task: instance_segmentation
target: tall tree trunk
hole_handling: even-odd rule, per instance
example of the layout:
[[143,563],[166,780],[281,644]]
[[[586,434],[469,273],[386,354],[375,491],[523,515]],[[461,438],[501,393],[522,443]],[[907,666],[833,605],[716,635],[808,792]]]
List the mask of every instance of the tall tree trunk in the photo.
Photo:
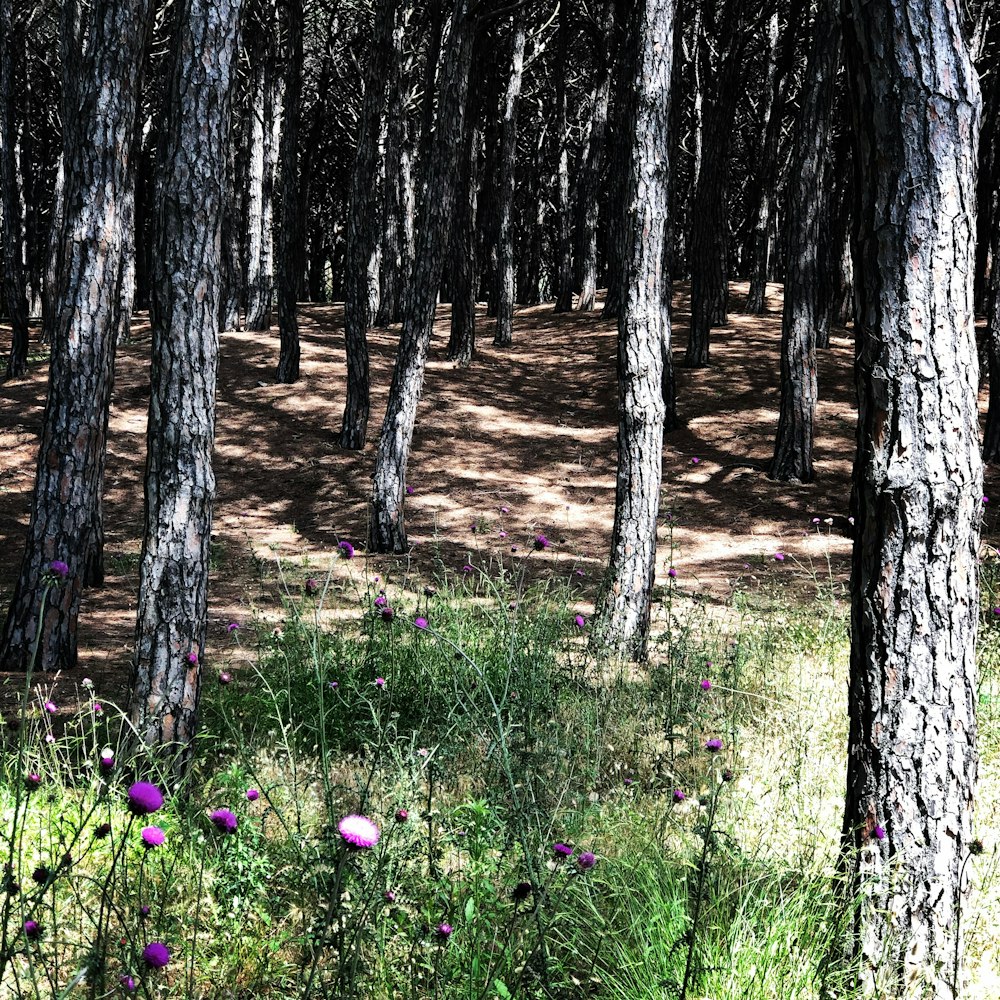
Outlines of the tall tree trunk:
[[[853,168],[849,127],[842,127],[840,133],[830,147],[832,151],[827,167],[829,181],[824,196],[826,216],[821,234],[819,247],[820,319],[816,334],[816,348],[830,348],[830,331],[833,325],[845,325],[852,316],[853,306],[853,270],[851,256],[851,223],[853,212]],[[841,114],[837,112],[834,118],[841,119]]]
[[447,251],[456,184],[455,179],[462,154],[464,121],[475,26],[468,12],[471,0],[455,0],[443,71],[438,121],[427,165],[427,186],[421,207],[416,264],[406,300],[402,332],[376,458],[369,530],[369,549],[379,552],[404,552],[407,546],[403,514],[406,471],[435,313],[436,300]]
[[[589,311],[594,309],[597,284],[597,234],[599,214],[600,183],[609,109],[611,84],[610,57],[602,45],[598,44],[594,46],[598,67],[597,76],[591,98],[591,121],[578,192],[578,217],[580,221],[579,239],[581,291],[578,306],[579,311]],[[610,0],[604,0],[598,32],[603,39],[614,38],[614,3]]]
[[668,211],[669,99],[673,45],[674,0],[640,0],[631,14],[629,47],[633,57],[629,96],[630,150],[620,251],[625,267],[624,296],[618,324],[618,385],[619,407],[618,460],[615,516],[609,565],[598,601],[595,635],[602,649],[619,658],[645,659],[654,578],[664,419],[662,352],[664,341],[669,341],[669,319],[662,288],[663,241]]
[[237,140],[232,135],[237,130],[233,127],[227,157],[221,237],[222,243],[222,291],[220,297],[220,330],[233,331],[240,329],[240,307],[243,296],[243,269],[241,264],[243,223],[238,172]]
[[[100,579],[100,496],[119,317],[123,261],[120,211],[137,111],[140,76],[151,17],[150,0],[112,0],[87,10],[90,21],[85,54],[68,42],[64,67],[67,88],[76,96],[75,116],[65,133],[65,218],[59,234],[57,309],[53,317],[49,389],[43,422],[34,495],[24,555],[0,641],[0,661],[7,670],[24,670],[34,654],[36,669],[50,670],[75,666],[77,655],[76,628],[82,588],[86,580]],[[54,560],[67,564],[70,573],[48,595],[43,623],[40,619],[49,567]]]
[[157,249],[153,293],[159,301],[153,326],[151,380],[145,484],[145,519],[130,716],[138,737],[146,744],[180,751],[179,767],[182,771],[194,736],[205,644],[210,543],[215,480],[212,464],[221,285],[221,220],[225,209],[231,87],[242,0],[182,0],[176,15],[173,71],[165,117],[165,144],[158,186]]
[[902,3],[850,1],[845,5],[845,35],[852,81],[860,183],[858,223],[858,450],[854,474],[857,508],[851,588],[852,612],[849,705],[850,726],[842,862],[854,917],[848,957],[866,996],[952,1000],[964,995],[961,970],[965,867],[972,843],[972,803],[977,767],[975,653],[979,609],[978,553],[982,474],[977,427],[978,371],[972,300],[976,147],[980,113],[979,86],[964,43],[960,6],[952,0],[908,0]]
[[451,258],[453,278],[451,330],[447,353],[448,358],[463,366],[471,364],[475,353],[476,230],[476,215],[481,133],[473,114],[469,112],[466,116],[465,128],[466,136],[462,157],[461,172],[455,207],[451,241]]
[[558,55],[556,69],[556,140],[558,144],[558,159],[556,193],[557,233],[557,297],[555,307],[556,312],[571,311],[573,306],[572,211],[570,193],[569,145],[567,75],[570,71],[570,24],[568,3],[561,3],[559,9],[559,20],[557,30]]
[[369,362],[367,335],[373,317],[369,292],[373,258],[377,248],[379,222],[374,178],[377,166],[380,125],[385,98],[388,65],[392,57],[393,30],[397,0],[381,0],[375,18],[376,31],[369,55],[352,178],[350,204],[347,225],[347,250],[345,268],[345,335],[347,358],[347,390],[339,442],[342,448],[356,450],[364,449],[370,408]]
[[25,277],[22,263],[23,243],[21,200],[15,154],[16,144],[16,122],[14,96],[14,61],[19,41],[14,31],[11,0],[0,0],[0,224],[0,249],[2,256],[0,267],[3,277],[3,303],[12,326],[12,337],[6,372],[6,378],[18,378],[25,374],[27,367],[28,341],[28,312],[25,291]]
[[282,113],[282,130],[280,144],[281,184],[281,222],[279,235],[278,286],[278,317],[280,340],[280,352],[276,375],[277,383],[294,383],[299,377],[300,346],[296,306],[302,269],[303,209],[299,179],[298,135],[300,122],[303,63],[303,0],[286,0],[281,6],[286,36],[286,69]]
[[769,473],[772,480],[810,482],[813,478],[812,454],[817,396],[816,352],[817,331],[824,319],[820,249],[822,239],[821,230],[828,221],[828,187],[830,179],[826,152],[830,144],[835,79],[840,60],[839,0],[820,0],[814,28],[814,35],[794,133],[792,157],[786,196],[786,259],[781,349],[780,407],[774,454]]
[[514,15],[511,67],[504,103],[501,135],[498,248],[498,314],[493,344],[497,346],[510,346],[512,339],[515,287],[514,232],[514,208],[518,105],[522,83],[526,34],[524,14],[519,12]]
[[994,230],[990,251],[992,265],[986,302],[987,324],[986,342],[987,348],[989,387],[989,404],[984,432],[983,449],[983,460],[992,463],[1000,462],[1000,226]]

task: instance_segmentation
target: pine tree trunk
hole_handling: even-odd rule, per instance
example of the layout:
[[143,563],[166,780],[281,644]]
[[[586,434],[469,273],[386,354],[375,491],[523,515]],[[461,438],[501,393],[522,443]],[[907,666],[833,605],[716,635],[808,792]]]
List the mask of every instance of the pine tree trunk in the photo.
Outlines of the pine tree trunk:
[[180,752],[177,771],[182,771],[195,730],[205,644],[210,543],[215,480],[212,464],[221,287],[221,221],[225,207],[231,83],[235,71],[241,0],[181,0],[176,16],[173,72],[165,118],[165,143],[159,180],[154,290],[158,303],[152,338],[151,388],[145,485],[145,526],[141,564],[134,672],[130,713],[137,736],[146,744]]
[[984,432],[983,447],[983,460],[992,463],[1000,462],[1000,226],[994,230],[990,251],[993,264],[991,269],[986,299],[987,329],[986,335],[989,387],[989,404]]
[[14,34],[11,0],[0,0],[0,254],[0,272],[3,278],[3,305],[11,323],[12,337],[5,378],[20,378],[27,371],[28,337],[28,312],[25,291],[25,277],[22,264],[23,242],[21,200],[15,154],[16,144],[16,122],[14,98],[14,61],[19,39]]
[[668,203],[669,99],[673,45],[674,0],[641,0],[631,15],[630,47],[635,61],[627,79],[634,82],[628,99],[631,140],[620,251],[625,268],[624,295],[619,318],[618,351],[619,419],[616,506],[609,565],[598,602],[595,635],[602,650],[618,658],[645,659],[655,565],[664,419],[662,349],[669,342],[669,315],[664,305],[662,264]]
[[472,114],[467,114],[465,126],[466,137],[463,152],[459,187],[457,192],[451,241],[451,266],[453,277],[451,329],[447,357],[462,366],[470,365],[475,355],[476,229],[476,214],[481,133]]
[[[75,119],[65,132],[65,218],[58,237],[57,279],[48,396],[43,420],[36,481],[24,555],[0,641],[0,661],[6,670],[24,670],[35,652],[35,669],[48,670],[75,667],[77,657],[76,627],[83,581],[100,578],[100,488],[103,476],[107,423],[119,322],[123,262],[120,212],[135,124],[142,64],[151,16],[149,0],[110,0],[89,10],[88,44],[85,55],[66,43],[65,82],[77,99]],[[48,568],[55,559],[69,566],[68,576],[50,591],[45,606],[44,622],[40,622]]]
[[298,136],[300,123],[303,64],[303,0],[285,0],[281,7],[286,37],[286,68],[282,115],[282,129],[279,152],[281,169],[281,223],[279,233],[278,287],[278,319],[280,339],[280,352],[276,375],[277,382],[287,384],[297,381],[299,377],[300,347],[296,307],[301,273],[302,218],[304,213],[299,182]]
[[558,159],[556,193],[557,233],[557,297],[555,307],[556,312],[570,311],[573,307],[572,223],[570,190],[569,143],[567,82],[566,77],[570,70],[569,58],[570,50],[570,28],[568,4],[561,4],[559,10],[559,21],[557,29],[558,55],[556,69],[556,133],[558,144]]
[[[237,141],[233,135],[227,153],[225,198],[223,210],[221,237],[222,241],[222,292],[220,296],[220,329],[227,331],[236,331],[240,329],[240,307],[243,296],[243,269],[241,264],[242,246],[241,233],[243,229],[239,187],[237,181]],[[234,123],[231,134],[237,131]]]
[[786,257],[781,352],[780,406],[774,453],[769,472],[771,478],[780,481],[812,482],[813,476],[812,454],[817,397],[816,334],[824,319],[820,249],[823,227],[827,221],[829,173],[826,151],[830,144],[835,80],[840,61],[839,0],[819,0],[812,46],[795,126],[794,143],[786,193]]
[[405,306],[402,332],[376,458],[369,532],[369,549],[378,552],[405,552],[407,544],[403,515],[406,471],[434,319],[437,295],[446,256],[456,187],[455,181],[462,153],[465,111],[475,28],[468,11],[470,0],[456,0],[443,66],[439,113],[434,142],[428,152],[426,192],[421,205],[416,264]]
[[373,260],[378,242],[379,215],[374,180],[377,168],[380,126],[385,98],[388,65],[392,57],[393,30],[397,0],[381,0],[375,18],[376,33],[370,51],[353,168],[349,214],[347,222],[347,246],[345,268],[345,335],[347,358],[347,379],[346,400],[338,444],[345,449],[362,450],[365,445],[370,406],[370,387],[367,333],[373,318],[369,293]]
[[495,346],[509,346],[512,342],[515,289],[514,203],[517,138],[517,114],[522,82],[526,33],[524,16],[518,12],[514,18],[511,67],[504,103],[501,134],[498,248],[498,308],[496,328],[493,342]]
[[858,284],[858,450],[854,474],[857,508],[853,562],[848,764],[842,860],[853,917],[847,958],[864,993],[892,1000],[953,1000],[964,995],[961,962],[974,786],[977,771],[975,649],[979,614],[978,551],[982,485],[977,406],[978,372],[973,315],[975,157],[980,111],[979,86],[966,49],[959,6],[951,0],[851,1],[845,5],[845,41],[852,84],[860,183],[856,280]]

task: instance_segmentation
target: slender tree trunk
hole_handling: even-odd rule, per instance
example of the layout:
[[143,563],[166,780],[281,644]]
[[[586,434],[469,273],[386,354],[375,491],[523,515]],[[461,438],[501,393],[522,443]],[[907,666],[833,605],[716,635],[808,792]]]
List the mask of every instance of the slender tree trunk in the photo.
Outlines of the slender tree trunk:
[[465,124],[466,138],[462,156],[460,181],[456,201],[451,241],[451,256],[453,277],[451,330],[447,353],[448,358],[463,366],[471,365],[475,352],[476,230],[476,215],[481,132],[472,114],[467,114]]
[[977,772],[975,650],[979,613],[978,552],[982,486],[977,407],[978,370],[973,318],[975,156],[980,114],[979,86],[965,46],[960,8],[953,0],[909,0],[899,3],[851,1],[845,5],[845,35],[852,83],[861,187],[858,199],[858,449],[854,477],[857,505],[853,562],[848,764],[842,862],[854,920],[847,948],[862,993],[891,1000],[953,1000],[964,995],[961,962],[974,784]]
[[182,0],[177,13],[173,71],[165,122],[165,146],[158,187],[157,249],[154,294],[159,301],[153,331],[151,382],[145,485],[145,526],[141,566],[134,669],[130,715],[138,737],[146,744],[180,750],[179,768],[182,772],[194,736],[205,644],[210,543],[215,480],[212,464],[221,285],[221,221],[225,207],[231,88],[242,0]]
[[556,194],[557,232],[557,296],[555,312],[572,311],[573,304],[572,213],[570,189],[569,145],[567,75],[570,71],[570,24],[568,3],[562,3],[559,8],[559,20],[557,30],[558,58],[556,68],[556,138],[558,145],[558,160]]
[[[43,422],[31,516],[20,571],[0,641],[0,661],[7,670],[24,670],[35,652],[35,669],[50,670],[75,666],[77,655],[76,630],[81,591],[86,580],[100,579],[99,511],[109,404],[118,331],[123,261],[120,210],[136,118],[141,70],[151,15],[149,0],[110,0],[89,10],[88,46],[84,54],[67,42],[64,68],[67,88],[75,95],[75,117],[65,134],[65,217],[58,243],[56,310],[53,319],[49,390]],[[45,598],[48,569],[54,560],[68,565],[69,573]]]
[[820,249],[822,240],[821,231],[828,219],[828,187],[830,180],[826,151],[830,144],[835,80],[841,52],[838,0],[820,0],[814,30],[814,36],[796,122],[790,172],[786,195],[786,259],[781,349],[780,407],[774,454],[769,474],[774,480],[808,482],[813,480],[812,454],[817,396],[816,350],[817,331],[824,319]]
[[853,308],[853,270],[851,256],[851,228],[853,193],[853,169],[849,130],[845,127],[832,145],[833,152],[827,165],[828,183],[824,196],[826,217],[820,237],[819,256],[819,273],[821,304],[820,322],[816,332],[816,348],[828,349],[831,326],[836,324],[845,325],[851,317]]
[[493,343],[497,346],[510,346],[512,338],[515,291],[514,228],[514,208],[518,105],[522,82],[526,33],[524,15],[519,12],[514,17],[511,69],[504,102],[501,136],[498,251],[498,308],[496,328]]
[[[221,238],[222,242],[222,292],[220,296],[220,329],[228,331],[240,330],[240,307],[243,296],[243,271],[241,263],[243,222],[240,200],[240,191],[237,181],[237,143],[234,136],[230,142],[227,152],[225,199],[223,209]],[[233,126],[231,134],[237,131]]]
[[465,111],[476,24],[468,14],[469,0],[456,0],[445,54],[438,121],[427,165],[427,184],[421,208],[416,264],[405,306],[402,333],[376,459],[370,520],[369,549],[379,552],[404,552],[407,546],[403,515],[406,470],[435,314],[436,299],[447,251],[458,169],[462,153]]
[[619,317],[618,354],[619,419],[616,505],[609,566],[598,602],[595,634],[602,649],[619,658],[645,659],[655,565],[664,418],[662,352],[665,341],[669,346],[669,319],[662,288],[663,241],[668,210],[669,100],[673,46],[674,0],[640,0],[631,14],[629,47],[636,62],[628,78],[634,91],[629,96],[630,150],[620,251],[625,267],[624,296]]
[[19,41],[14,32],[11,0],[0,0],[0,253],[0,270],[3,276],[3,303],[12,326],[12,341],[6,371],[6,378],[19,378],[26,373],[28,348],[28,312],[25,291],[25,277],[22,264],[23,240],[21,201],[15,154],[16,144],[16,123],[14,97],[14,60]]
[[986,304],[987,330],[986,336],[989,384],[989,404],[984,432],[983,459],[991,464],[1000,461],[1000,226],[994,230],[990,253],[992,260]]
[[282,115],[282,131],[280,143],[281,185],[281,224],[279,234],[278,286],[278,317],[280,340],[280,352],[276,375],[278,383],[293,383],[299,379],[300,346],[296,307],[302,270],[303,210],[299,180],[298,136],[300,123],[303,64],[303,0],[284,0],[281,9],[285,26],[287,56]]
[[342,448],[356,450],[364,449],[370,408],[369,363],[367,333],[373,317],[369,292],[373,258],[377,247],[379,222],[374,178],[376,174],[380,125],[385,98],[388,65],[392,57],[392,38],[397,0],[381,0],[376,13],[376,32],[370,52],[353,170],[349,214],[347,222],[347,257],[345,267],[345,336],[347,356],[347,391],[339,443]]

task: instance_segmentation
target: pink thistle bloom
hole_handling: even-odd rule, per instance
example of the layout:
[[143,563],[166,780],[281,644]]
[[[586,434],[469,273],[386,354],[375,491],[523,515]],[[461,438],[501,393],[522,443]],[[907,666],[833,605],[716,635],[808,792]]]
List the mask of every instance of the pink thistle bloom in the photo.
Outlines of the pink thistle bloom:
[[441,922],[436,929],[436,933],[439,938],[446,940],[450,937],[453,932],[453,927],[446,922]]
[[579,628],[584,628],[587,623],[583,615],[577,614],[574,619],[575,625]]
[[674,789],[672,796],[674,802],[677,803],[683,802],[686,798],[686,794],[680,789]]
[[692,457],[691,462],[691,464],[695,464],[696,465],[700,463],[700,458],[698,457]]
[[721,751],[722,747],[722,740],[718,738],[709,739],[705,744],[705,749],[710,752],[713,753]]
[[594,853],[588,851],[580,854],[577,859],[577,863],[580,869],[585,871],[593,868],[596,864],[597,859]]
[[193,651],[187,655],[186,659],[189,664],[194,665],[198,663],[199,658],[197,652]]
[[148,848],[152,848],[160,846],[165,842],[165,833],[160,827],[153,825],[142,828],[141,833],[141,837],[144,843]]
[[248,801],[252,802],[258,800],[260,795],[259,791],[255,788],[249,788],[246,792],[246,797]]
[[345,843],[350,847],[356,849],[365,849],[373,847],[379,840],[380,832],[376,824],[366,817],[354,813],[343,818],[338,825],[338,830]]
[[384,688],[386,682],[383,677],[377,677],[374,682],[376,686],[380,688]]
[[785,560],[785,554],[779,551],[774,553],[774,560],[781,562]]
[[210,819],[214,826],[222,833],[233,833],[237,830],[238,822],[236,817],[229,809],[221,808],[214,811],[210,814]]
[[127,794],[131,811],[137,815],[144,815],[155,812],[163,806],[164,799],[162,793],[157,786],[147,782],[135,782],[130,787]]
[[231,633],[239,629],[240,627],[239,623],[234,621],[229,623],[227,627],[227,631]]
[[57,707],[53,701],[47,699],[44,703],[44,710],[49,714],[55,714],[57,711]]
[[414,623],[415,627],[422,630],[426,629],[428,625],[427,619],[423,617],[417,617]]
[[170,959],[170,951],[162,942],[151,942],[143,950],[142,957],[146,964],[153,969],[159,969],[165,967],[168,963]]
[[675,568],[671,567],[668,571],[668,576],[672,579],[677,578],[677,572]]
[[712,685],[711,681],[708,679],[704,679],[700,682],[700,686],[702,690],[707,691],[711,689]]

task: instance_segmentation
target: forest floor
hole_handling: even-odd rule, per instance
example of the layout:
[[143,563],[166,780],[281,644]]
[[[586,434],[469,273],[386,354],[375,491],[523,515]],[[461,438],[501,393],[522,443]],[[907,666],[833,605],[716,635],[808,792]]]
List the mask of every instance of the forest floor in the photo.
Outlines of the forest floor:
[[[557,314],[547,305],[517,309],[513,348],[492,347],[493,321],[480,316],[477,359],[463,370],[445,359],[450,307],[440,306],[409,468],[406,520],[412,551],[407,558],[370,557],[367,571],[394,582],[404,575],[411,584],[463,566],[487,567],[491,559],[522,566],[530,576],[547,574],[577,583],[583,612],[594,598],[608,551],[613,518],[616,457],[616,324],[593,314]],[[681,428],[666,434],[658,581],[674,566],[680,591],[693,600],[725,604],[735,589],[785,592],[792,599],[810,600],[820,589],[842,597],[849,573],[850,540],[823,520],[847,517],[854,446],[853,340],[845,329],[835,329],[830,349],[820,352],[815,481],[809,485],[773,483],[762,470],[771,456],[779,399],[780,286],[771,286],[764,316],[740,312],[747,286],[734,283],[729,323],[713,331],[711,367],[694,371],[680,367],[688,331],[689,303],[685,287],[675,299],[674,349]],[[306,575],[324,579],[340,540],[352,541],[362,559],[374,452],[392,371],[399,327],[371,332],[373,400],[366,451],[345,453],[336,444],[344,399],[345,365],[341,306],[301,305],[302,378],[295,386],[274,383],[278,333],[226,332],[221,339],[216,460],[218,482],[210,594],[208,654],[222,646],[227,623],[280,610],[279,558],[284,582],[297,594]],[[109,433],[105,507],[107,583],[84,597],[80,620],[80,676],[91,676],[101,697],[123,699],[133,633],[143,512],[143,462],[148,395],[149,325],[139,316],[130,342],[119,351]],[[36,357],[27,378],[4,384],[0,423],[0,596],[5,607],[20,561],[32,490],[47,374],[45,357]],[[531,539],[542,532],[554,543],[545,553],[532,552]],[[0,685],[11,692],[13,678],[0,674]]]

